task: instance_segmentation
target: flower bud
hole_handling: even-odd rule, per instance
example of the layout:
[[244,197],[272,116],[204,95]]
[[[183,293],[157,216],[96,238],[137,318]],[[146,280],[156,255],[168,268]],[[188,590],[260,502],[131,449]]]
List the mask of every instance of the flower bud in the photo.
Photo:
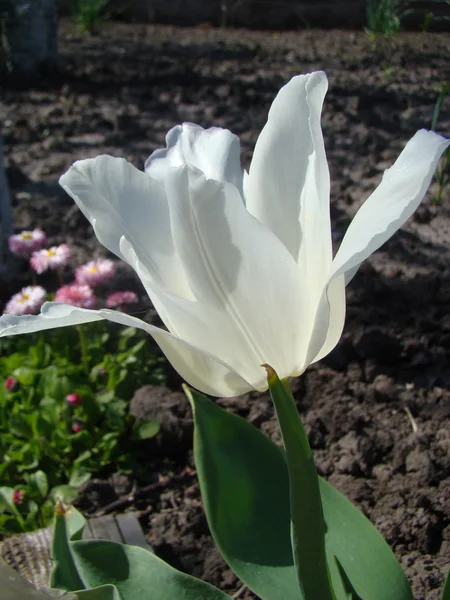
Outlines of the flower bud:
[[13,391],[16,386],[17,382],[17,379],[13,377],[7,377],[4,383],[4,385],[5,389],[9,391]]
[[83,430],[84,428],[83,424],[79,422],[75,422],[74,424],[73,422],[72,429],[73,433],[77,433]]
[[65,399],[67,403],[74,407],[76,407],[82,404],[82,399],[80,395],[78,393],[74,392],[75,393],[68,394]]
[[14,504],[19,505],[23,502],[25,493],[21,490],[17,490],[13,492],[13,500]]

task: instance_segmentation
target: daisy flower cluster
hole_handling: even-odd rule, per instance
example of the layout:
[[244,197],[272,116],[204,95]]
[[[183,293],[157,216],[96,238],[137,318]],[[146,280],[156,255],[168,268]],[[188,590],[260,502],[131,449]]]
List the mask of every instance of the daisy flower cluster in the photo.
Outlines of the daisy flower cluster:
[[[17,256],[28,259],[30,267],[34,273],[40,275],[48,270],[57,272],[60,285],[56,292],[54,300],[74,306],[91,309],[96,307],[98,302],[95,288],[107,281],[113,279],[116,273],[115,263],[108,259],[101,259],[93,260],[76,268],[74,281],[68,284],[63,283],[63,269],[70,265],[72,254],[70,248],[66,243],[46,248],[47,236],[41,229],[37,228],[31,231],[23,231],[9,237],[8,244],[10,251]],[[40,285],[25,286],[20,292],[13,295],[6,305],[3,312],[16,315],[36,314],[46,300],[47,294],[46,290]],[[121,310],[126,310],[127,306],[138,301],[136,294],[130,291],[117,291],[108,296],[105,303],[108,308],[117,308]]]

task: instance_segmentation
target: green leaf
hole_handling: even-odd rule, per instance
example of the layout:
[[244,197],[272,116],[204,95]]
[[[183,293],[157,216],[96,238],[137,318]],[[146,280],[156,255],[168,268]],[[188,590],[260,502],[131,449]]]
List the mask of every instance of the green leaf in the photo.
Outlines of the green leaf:
[[51,587],[57,588],[69,591],[74,591],[82,589],[85,587],[78,573],[72,553],[71,545],[69,542],[69,528],[68,523],[69,513],[60,502],[55,509],[55,516],[52,546],[52,557],[54,564],[50,578],[50,583]]
[[444,585],[443,595],[442,596],[442,600],[450,600],[450,570],[447,575],[446,581]]
[[11,416],[8,422],[9,431],[14,435],[22,438],[29,439],[32,435],[32,430],[29,423],[24,415],[17,414]]
[[43,471],[39,470],[30,476],[30,479],[36,487],[41,497],[45,499],[48,493],[48,483],[46,475]]
[[160,429],[160,424],[155,420],[151,419],[149,420],[136,422],[133,428],[133,434],[135,438],[143,440],[152,438],[158,434]]
[[392,600],[413,600],[412,593],[406,577],[395,556],[382,536],[372,524],[345,496],[340,493],[328,482],[321,480],[320,485],[325,518],[327,526],[327,547],[328,561],[333,581],[342,581],[334,556],[336,557],[354,589],[357,594],[365,600],[380,600],[380,598],[392,598]]
[[77,541],[81,539],[85,525],[85,520],[83,516],[75,507],[71,506],[67,512],[65,516],[66,518],[67,534],[70,541]]
[[301,598],[292,553],[290,534],[289,480],[284,455],[262,433],[241,418],[222,409],[197,392],[186,387],[185,391],[193,407],[195,429],[194,434],[194,453],[204,506],[210,530],[221,553],[234,572],[253,591],[264,600],[288,600]]
[[78,488],[70,485],[65,484],[54,487],[50,492],[50,497],[55,500],[59,499],[66,504],[72,504],[77,497],[79,492]]
[[[198,393],[189,392],[194,408],[194,453],[208,524],[219,550],[238,577],[263,600],[296,600],[300,598],[291,548],[290,531],[289,482],[285,453],[253,426],[241,418],[226,411]],[[334,558],[336,556],[355,590],[364,600],[412,600],[412,595],[405,576],[392,551],[372,524],[342,495],[329,484],[320,479],[320,489],[327,531],[326,538],[328,563],[337,600],[349,600]]]
[[5,510],[17,516],[21,515],[20,514],[13,499],[14,489],[10,487],[2,486],[0,489],[0,511]]
[[151,589],[151,600],[181,599],[186,600],[231,600],[226,594],[209,584],[178,571],[157,557],[151,552],[139,547],[119,544],[115,542],[98,540],[71,542],[71,547],[77,570],[86,588],[90,588],[110,584],[116,587],[120,594],[121,598],[128,600],[142,600],[148,597]]
[[337,558],[338,557],[334,557],[341,579],[343,587],[342,596],[346,595],[345,596],[346,600],[363,600],[356,592],[342,566]]
[[[78,488],[91,479],[91,473],[83,470],[76,470],[72,472],[69,482],[69,486],[74,488]],[[89,454],[88,459],[90,456],[90,452]]]
[[122,600],[122,599],[116,587],[112,585],[105,585],[86,590],[77,591],[76,593],[78,600]]
[[33,386],[35,379],[38,374],[38,370],[23,366],[21,366],[13,371],[13,376],[24,386]]

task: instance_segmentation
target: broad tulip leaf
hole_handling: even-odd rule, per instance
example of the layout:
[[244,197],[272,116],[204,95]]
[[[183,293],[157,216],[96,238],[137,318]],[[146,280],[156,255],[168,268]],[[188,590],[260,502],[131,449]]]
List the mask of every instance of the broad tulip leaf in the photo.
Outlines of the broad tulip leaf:
[[[116,587],[112,585],[105,585],[85,590],[77,591],[76,594],[78,600],[122,600],[120,595]],[[60,600],[66,600],[64,598]]]
[[79,524],[76,515],[69,525],[70,512],[61,504],[56,504],[52,546],[52,557],[54,564],[50,578],[50,583],[51,587],[72,591],[83,589],[84,585],[77,571],[72,552],[70,539],[71,535],[77,537],[81,535],[83,526]]
[[356,592],[348,577],[338,559],[334,557],[341,579],[343,587],[343,591],[339,594],[345,596],[346,600],[363,600]]
[[298,600],[301,595],[293,560],[290,533],[289,481],[284,455],[262,433],[241,418],[222,409],[197,392],[185,387],[185,391],[193,407],[195,428],[194,437],[194,453],[204,506],[211,532],[220,551],[234,572],[253,591],[264,600]]
[[151,596],[151,600],[172,600],[176,599],[191,600],[230,600],[230,596],[209,584],[178,571],[157,557],[151,552],[140,547],[119,544],[115,542],[99,540],[89,540],[72,542],[71,547],[77,570],[86,588],[91,588],[109,584],[116,587],[122,600],[142,600]]
[[85,520],[83,516],[75,507],[71,506],[66,514],[67,534],[70,541],[76,541],[81,539],[83,532],[85,524]]
[[322,500],[327,530],[327,544],[328,562],[333,582],[341,578],[338,568],[334,559],[336,557],[356,593],[365,600],[380,600],[380,598],[389,598],[393,600],[414,600],[406,577],[391,549],[378,531],[366,517],[343,495],[327,482],[321,479],[320,483]]
[[[243,419],[224,410],[197,392],[185,388],[193,406],[195,430],[194,437],[194,454],[206,514],[211,532],[222,555],[239,578],[264,600],[301,600],[292,555],[290,533],[289,478],[284,452],[253,426]],[[325,481],[320,480],[320,489],[326,525],[326,539],[328,563],[337,600],[348,600],[349,583],[356,594],[367,600],[387,598],[394,600],[412,600],[412,595],[405,576],[391,549],[368,519],[341,494]],[[344,581],[336,563],[337,558],[348,580]]]

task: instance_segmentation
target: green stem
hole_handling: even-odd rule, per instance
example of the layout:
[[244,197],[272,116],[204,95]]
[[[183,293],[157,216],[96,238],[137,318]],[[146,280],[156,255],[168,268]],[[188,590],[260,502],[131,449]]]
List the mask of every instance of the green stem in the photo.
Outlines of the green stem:
[[76,325],[79,337],[81,357],[82,362],[85,372],[89,377],[89,368],[87,350],[86,340],[83,329],[80,325]]
[[335,600],[326,558],[325,541],[326,530],[319,487],[319,481],[310,446],[291,391],[287,380],[280,381],[274,370],[269,365],[264,365],[267,371],[268,382],[283,440],[286,453],[290,485],[291,533],[294,561],[303,600]]

